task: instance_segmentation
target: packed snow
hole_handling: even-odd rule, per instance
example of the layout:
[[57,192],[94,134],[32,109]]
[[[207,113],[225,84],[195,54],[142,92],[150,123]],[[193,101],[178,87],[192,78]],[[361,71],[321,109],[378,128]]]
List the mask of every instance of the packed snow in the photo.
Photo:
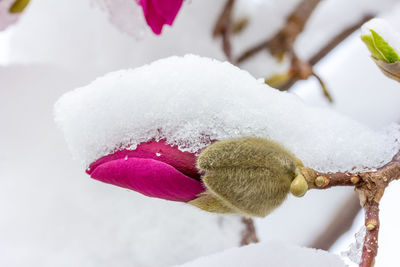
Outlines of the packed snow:
[[331,254],[325,251],[301,247],[292,246],[277,242],[270,242],[266,243],[253,244],[242,248],[234,248],[209,256],[203,257],[188,263],[178,266],[181,267],[218,267],[222,266],[237,267],[246,267],[250,266],[255,267],[322,267],[345,267],[344,263],[337,255]]
[[134,149],[137,144],[153,139],[165,139],[169,143],[178,146],[181,150],[195,153],[210,144],[210,140],[221,140],[238,137],[253,136],[268,138],[279,142],[301,159],[305,165],[323,171],[335,171],[358,170],[377,167],[390,160],[400,146],[398,139],[400,136],[399,125],[393,125],[380,132],[373,131],[359,123],[327,109],[306,106],[298,97],[288,93],[283,93],[269,87],[246,72],[228,63],[192,55],[182,57],[170,57],[133,70],[125,70],[114,72],[96,80],[88,85],[65,94],[56,104],[56,121],[63,131],[70,149],[75,157],[87,165],[99,158],[121,148]]
[[363,25],[361,29],[362,33],[362,35],[371,35],[370,29],[371,30],[373,30],[379,34],[392,48],[396,50],[397,53],[400,53],[400,32],[396,31],[386,20],[379,18],[374,18]]

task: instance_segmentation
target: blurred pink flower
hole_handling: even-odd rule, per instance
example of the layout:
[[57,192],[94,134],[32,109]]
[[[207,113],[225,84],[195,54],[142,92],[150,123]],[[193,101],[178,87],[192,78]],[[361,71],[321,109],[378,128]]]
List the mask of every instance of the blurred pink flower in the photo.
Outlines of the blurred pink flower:
[[139,0],[138,3],[142,7],[147,23],[151,28],[154,33],[158,35],[162,33],[162,29],[165,24],[172,25],[172,24],[180,9],[184,0]]
[[147,196],[152,197],[175,201],[187,202],[196,198],[201,193],[206,190],[201,181],[201,177],[196,168],[196,158],[195,154],[181,151],[175,146],[170,145],[161,140],[157,142],[153,141],[139,144],[135,150],[122,150],[106,156],[99,159],[90,165],[86,172],[93,178],[106,183],[133,190]]
[[11,6],[14,4],[15,0],[0,0],[0,31],[4,30],[9,26],[17,21],[19,17],[20,13],[10,13],[9,11]]

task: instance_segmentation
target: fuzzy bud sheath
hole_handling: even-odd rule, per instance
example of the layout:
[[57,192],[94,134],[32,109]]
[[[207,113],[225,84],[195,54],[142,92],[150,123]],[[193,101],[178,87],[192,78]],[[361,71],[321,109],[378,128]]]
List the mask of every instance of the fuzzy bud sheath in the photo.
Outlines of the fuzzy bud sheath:
[[136,191],[144,195],[168,200],[186,202],[208,212],[221,213],[235,213],[249,216],[264,217],[280,205],[286,198],[289,191],[300,196],[308,189],[298,185],[298,180],[304,179],[296,170],[302,165],[301,161],[280,145],[270,140],[259,138],[239,138],[225,141],[216,142],[201,152],[198,159],[195,154],[180,151],[176,146],[172,146],[162,141],[152,141],[140,144],[135,150],[122,150],[101,158],[90,165],[86,172],[93,178],[100,181]]
[[286,198],[290,190],[292,181],[295,179],[297,172],[297,167],[302,166],[301,161],[280,145],[270,140],[259,138],[239,138],[218,142],[205,149],[200,155],[197,162],[199,169],[205,173],[202,180],[208,190],[198,198],[189,203],[192,204],[204,210],[223,213],[228,212],[243,214],[249,216],[264,217],[277,207],[281,205]]

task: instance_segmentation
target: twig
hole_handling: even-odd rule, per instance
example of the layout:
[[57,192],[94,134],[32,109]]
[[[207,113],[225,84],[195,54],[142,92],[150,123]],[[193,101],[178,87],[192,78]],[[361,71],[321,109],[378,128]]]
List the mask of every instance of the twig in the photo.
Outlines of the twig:
[[[279,33],[272,38],[273,39],[266,40],[244,52],[238,59],[237,62],[240,63],[261,51],[265,49],[270,49],[271,53],[273,53],[275,45],[279,47],[279,42],[283,42],[277,50],[275,47],[275,53],[284,53],[284,51],[292,55],[297,55],[293,52],[290,52],[297,35],[294,36],[293,43],[291,44],[284,40],[290,40],[281,37],[282,33],[286,31],[283,28]],[[374,15],[367,15],[360,20],[360,21],[353,25],[345,29],[337,35],[316,53],[307,61],[304,63],[308,63],[311,69],[323,58],[328,54],[338,45],[350,35],[361,27],[362,24],[371,19]],[[281,91],[286,91],[290,89],[297,81],[309,78],[298,74],[299,70],[296,69],[296,65],[294,65],[292,59],[292,64],[289,79],[284,83],[275,88]],[[316,77],[321,86],[324,96],[328,99],[331,103],[333,100],[326,87],[322,79],[313,71],[308,75]],[[298,35],[301,31],[297,33]],[[280,50],[281,48],[280,52],[276,52]],[[303,21],[304,24],[306,21]]]
[[251,48],[240,56],[237,61],[239,63],[249,58],[259,52],[265,49],[268,49],[272,55],[279,59],[283,58],[283,56],[287,54],[291,57],[291,64],[289,80],[276,88],[282,91],[288,90],[296,81],[308,79],[311,76],[315,76],[320,84],[324,95],[328,100],[329,102],[333,102],[333,100],[321,78],[313,71],[311,64],[298,58],[293,48],[298,35],[303,31],[307,22],[315,9],[321,0],[303,0],[295,9],[289,17],[288,17],[284,26],[279,32],[270,39],[264,41],[254,47]]
[[328,54],[342,42],[354,32],[358,30],[365,22],[373,18],[375,16],[371,14],[366,14],[361,20],[347,28],[335,36],[324,46],[307,61],[313,66],[315,65],[323,58]]
[[325,189],[334,186],[347,186],[354,185],[358,193],[361,205],[365,208],[365,223],[367,230],[363,248],[362,261],[359,267],[372,267],[378,250],[379,213],[379,204],[385,190],[389,183],[400,178],[400,150],[392,159],[390,162],[379,168],[375,171],[371,171],[354,173],[344,173],[340,172],[334,173],[322,173],[306,167],[300,168],[301,174],[305,177],[310,189]]
[[256,54],[261,51],[266,50],[270,50],[271,54],[275,56],[280,57],[284,54],[288,52],[293,45],[298,36],[303,30],[308,20],[315,9],[321,0],[303,0],[288,17],[285,24],[282,29],[271,38],[263,41],[261,43],[254,46],[245,51],[242,55],[238,57],[237,62],[240,63],[248,59]]
[[257,54],[260,51],[268,49],[270,47],[270,43],[271,42],[269,39],[264,41],[248,49],[240,55],[236,61],[239,64],[243,62]]
[[[367,15],[360,20],[360,21],[353,25],[347,28],[337,35],[332,38],[328,43],[313,55],[308,61],[308,62],[311,66],[315,66],[318,62],[331,52],[332,50],[349,36],[355,31],[359,29],[364,23],[374,17],[372,16],[374,15]],[[287,82],[278,88],[281,91],[286,91],[290,89],[299,79],[295,77],[291,77]]]
[[356,186],[358,191],[371,191],[370,194],[365,196],[361,203],[365,204],[369,200],[374,200],[378,202],[383,193],[374,191],[371,189],[382,190],[392,181],[400,178],[400,151],[392,158],[390,162],[379,168],[375,171],[371,171],[354,173],[347,172],[323,173],[307,167],[301,167],[300,171],[305,178],[310,189],[326,189],[335,186]]
[[220,35],[222,38],[222,47],[225,55],[227,59],[231,62],[233,61],[232,56],[231,36],[233,28],[232,17],[232,13],[235,2],[235,0],[227,0],[227,1],[221,14],[218,19],[213,31],[213,36],[214,38]]
[[248,244],[254,243],[258,243],[259,241],[257,236],[256,231],[253,220],[250,218],[248,218],[242,217],[242,222],[245,226],[245,228],[242,232],[242,239],[240,245],[243,246],[250,245]]
[[367,203],[365,207],[365,218],[366,234],[364,240],[364,244],[363,246],[360,267],[369,267],[374,266],[375,258],[377,254],[378,250],[378,236],[380,223],[379,222],[379,203],[375,202]]
[[[393,158],[390,162],[375,171],[352,173],[322,173],[306,167],[300,168],[300,172],[305,178],[310,189],[324,189],[336,186],[354,186],[359,195],[360,204],[365,208],[367,233],[364,242],[361,267],[372,267],[378,250],[379,210],[379,203],[388,184],[395,179],[400,179],[400,151]],[[318,80],[325,96],[329,101],[333,101],[322,79],[313,71],[313,67],[339,44],[360,27],[364,23],[373,17],[368,15],[358,22],[337,35],[306,62],[298,58],[293,48],[298,35],[302,32],[309,18],[321,0],[303,0],[287,19],[283,28],[270,39],[265,40],[249,49],[239,56],[236,62],[240,63],[264,50],[269,50],[271,54],[277,58],[281,58],[287,53],[291,58],[291,68],[286,81],[277,88],[282,91],[288,90],[298,81],[313,76]],[[233,30],[232,15],[234,0],[228,0],[217,22],[213,33],[214,37],[221,35],[223,42],[223,50],[228,60],[232,62],[231,45],[230,38]],[[245,245],[253,242],[258,242],[253,221],[242,217],[242,222],[246,225],[241,244]],[[339,235],[347,227],[342,227],[337,231],[329,232],[329,227],[325,234],[331,234],[332,238],[324,240],[326,246],[331,245],[333,239]],[[354,218],[357,208],[353,208],[350,213],[349,218]]]
[[328,90],[325,84],[322,79],[321,79],[319,75],[317,75],[313,70],[312,76],[314,76],[317,80],[318,81],[323,92],[323,94],[328,101],[332,103],[333,101],[333,99]]
[[360,181],[358,174],[338,172],[336,173],[323,173],[307,167],[301,167],[300,170],[306,180],[308,184],[309,189],[325,189],[336,186],[353,186],[357,185]]

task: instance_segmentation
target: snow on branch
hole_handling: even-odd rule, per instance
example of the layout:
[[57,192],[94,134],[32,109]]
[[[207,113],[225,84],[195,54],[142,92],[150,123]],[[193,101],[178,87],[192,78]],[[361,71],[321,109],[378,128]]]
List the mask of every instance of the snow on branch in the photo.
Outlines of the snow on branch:
[[223,140],[245,136],[267,138],[278,142],[302,160],[305,166],[323,172],[335,172],[358,171],[381,166],[390,160],[400,147],[400,136],[399,125],[391,125],[379,132],[374,131],[359,123],[329,109],[309,107],[294,95],[278,91],[264,84],[263,80],[257,80],[248,73],[228,63],[201,57],[191,55],[183,57],[174,57],[163,59],[137,69],[117,71],[96,80],[87,86],[75,90],[66,94],[57,102],[55,110],[57,123],[63,131],[68,144],[74,156],[87,166],[92,162],[119,149],[135,149],[138,144],[151,140],[165,139],[168,144],[177,145],[180,150],[196,153],[210,144],[212,140]]

